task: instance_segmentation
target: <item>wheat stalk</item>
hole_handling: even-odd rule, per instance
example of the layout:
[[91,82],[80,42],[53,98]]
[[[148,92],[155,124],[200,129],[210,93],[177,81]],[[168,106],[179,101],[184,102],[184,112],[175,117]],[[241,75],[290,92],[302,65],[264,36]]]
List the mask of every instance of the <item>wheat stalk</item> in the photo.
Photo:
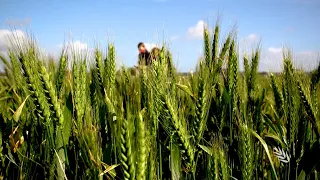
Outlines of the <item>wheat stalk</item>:
[[68,63],[68,56],[63,52],[62,52],[59,63],[59,67],[56,79],[56,91],[58,94],[61,90],[62,85],[63,87],[63,82],[65,77]]
[[242,177],[242,179],[246,179],[250,180],[253,179],[253,171],[254,163],[253,165],[254,156],[253,152],[254,153],[252,136],[249,129],[248,130],[248,126],[244,124],[241,124],[239,128],[239,134],[240,132],[239,139],[240,137],[239,148],[239,154],[241,162],[241,168],[240,166]]
[[301,98],[304,105],[304,107],[309,117],[311,122],[315,125],[316,130],[315,132],[318,138],[320,137],[319,135],[320,131],[320,124],[318,120],[317,119],[316,113],[308,95],[306,90],[303,87],[301,82],[299,81],[297,82],[298,86],[300,97]]
[[210,67],[211,65],[212,58],[211,55],[210,38],[210,36],[209,32],[207,28],[205,28],[204,31],[204,46],[205,58],[205,62],[206,66]]
[[137,180],[145,180],[146,178],[146,165],[147,159],[146,161],[147,156],[145,138],[146,140],[145,133],[145,125],[143,121],[142,113],[140,112],[138,116],[137,123],[137,135],[138,133],[137,140],[138,148],[137,163],[138,161],[137,170]]
[[212,71],[214,69],[218,59],[219,49],[219,36],[220,28],[218,24],[216,24],[214,32],[213,40],[212,45],[212,58],[211,67]]
[[128,121],[125,119],[124,118],[122,123],[121,130],[121,138],[120,136],[121,142],[121,148],[120,146],[121,152],[120,160],[121,162],[125,180],[130,180],[135,178],[135,168],[134,164],[133,155],[130,136],[128,130]]
[[274,96],[274,97],[276,108],[280,117],[282,116],[283,112],[284,101],[282,93],[279,88],[277,84],[276,80],[273,74],[271,74],[271,83]]

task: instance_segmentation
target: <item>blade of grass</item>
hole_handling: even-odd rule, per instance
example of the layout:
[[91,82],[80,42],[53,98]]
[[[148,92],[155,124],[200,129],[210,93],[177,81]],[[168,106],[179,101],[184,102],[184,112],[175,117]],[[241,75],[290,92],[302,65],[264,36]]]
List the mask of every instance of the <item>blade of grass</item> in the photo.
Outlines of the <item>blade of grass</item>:
[[260,137],[262,136],[259,136],[256,132],[255,133],[252,129],[251,132],[260,142],[264,148],[269,160],[272,167],[273,173],[276,180],[278,180],[276,172],[271,156],[269,151],[268,146],[265,141]]

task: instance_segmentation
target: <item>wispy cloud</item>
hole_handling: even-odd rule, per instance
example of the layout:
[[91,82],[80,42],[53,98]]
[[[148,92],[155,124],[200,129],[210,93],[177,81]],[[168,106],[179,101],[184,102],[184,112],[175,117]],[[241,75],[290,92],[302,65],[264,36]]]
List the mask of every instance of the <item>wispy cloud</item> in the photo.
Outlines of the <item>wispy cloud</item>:
[[269,47],[268,50],[268,52],[276,54],[278,53],[282,53],[283,48],[281,48]]
[[178,39],[180,36],[174,35],[176,36],[172,36],[168,39],[171,41],[174,41]]
[[187,33],[187,37],[193,39],[199,39],[203,38],[203,32],[205,27],[207,27],[207,25],[203,20],[199,20],[196,25],[189,28],[188,29]]
[[195,40],[199,40],[203,38],[203,34],[204,28],[208,26],[203,20],[199,20],[195,25],[188,28],[186,33],[181,35],[174,35],[170,37],[169,38],[170,41],[174,41],[178,39],[184,39]]
[[28,18],[22,19],[14,19],[10,18],[5,21],[6,24],[11,27],[18,27],[25,26],[30,24],[32,19],[29,17]]
[[261,38],[258,34],[254,33],[252,33],[247,36],[241,39],[240,44],[240,45],[243,49],[247,49],[245,48],[250,47],[258,45],[259,42]]

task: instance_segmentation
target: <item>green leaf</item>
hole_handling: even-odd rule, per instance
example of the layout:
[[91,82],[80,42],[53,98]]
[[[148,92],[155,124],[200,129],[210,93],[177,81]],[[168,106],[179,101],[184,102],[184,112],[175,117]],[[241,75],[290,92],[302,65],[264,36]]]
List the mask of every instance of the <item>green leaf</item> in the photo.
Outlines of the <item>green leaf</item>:
[[181,178],[181,161],[180,150],[178,146],[172,142],[172,140],[171,139],[170,146],[170,167],[172,180],[180,180]]
[[[8,151],[6,155],[5,155],[8,160],[12,163],[18,167],[20,166],[18,164],[17,166],[17,162],[16,164],[15,159],[12,154],[11,151]],[[7,150],[8,149],[10,149],[10,147],[8,143],[6,143]]]
[[302,170],[299,175],[297,180],[305,180],[306,176],[306,175],[305,171]]
[[202,145],[199,145],[199,147],[211,156],[213,155],[213,153],[212,148]]
[[72,98],[71,93],[69,93],[68,97],[66,99],[66,104],[63,108],[63,110],[64,122],[62,127],[63,129],[62,133],[63,139],[64,144],[67,145],[69,141],[69,137],[70,137],[72,130],[71,132],[72,124],[72,107],[73,109]]
[[280,144],[282,144],[280,145],[284,148],[285,146],[286,148],[285,143],[283,143],[279,136],[278,136],[274,134],[267,133],[265,136],[266,138],[270,138],[275,140],[276,141]]
[[255,131],[251,130],[252,134],[258,139],[264,148],[270,162],[274,175],[276,180],[278,179],[276,173],[276,171],[274,167],[273,161],[272,161],[270,153],[268,147],[266,143]]
[[62,169],[64,176],[65,179],[68,180],[68,179],[65,173],[65,169],[63,164],[56,150],[54,148],[55,155],[57,156],[60,167]]
[[230,176],[231,179],[238,180],[238,179],[232,176]]
[[29,95],[26,97],[26,98],[15,112],[13,116],[13,118],[17,123],[20,118],[22,111],[23,108],[27,99],[28,99]]
[[7,100],[5,99],[10,99],[11,97],[12,96],[8,96],[0,98],[0,101]]
[[110,113],[115,115],[115,111],[116,112],[114,107],[112,103],[107,94],[106,90],[104,88],[105,102],[107,106],[108,110]]
[[4,92],[7,94],[9,90],[10,89],[12,88],[7,87],[3,87],[5,86],[1,87],[0,94],[2,94]]

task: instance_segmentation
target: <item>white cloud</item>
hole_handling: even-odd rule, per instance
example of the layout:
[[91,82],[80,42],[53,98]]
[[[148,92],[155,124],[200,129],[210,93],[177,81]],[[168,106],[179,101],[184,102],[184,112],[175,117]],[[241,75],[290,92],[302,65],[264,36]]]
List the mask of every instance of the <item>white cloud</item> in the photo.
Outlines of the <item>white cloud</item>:
[[[282,71],[283,67],[283,48],[277,47],[270,47],[266,49],[268,50],[262,52],[261,55],[260,67],[259,67],[261,71],[269,71],[274,72],[272,71],[278,72]],[[296,68],[301,69],[308,71],[312,70],[317,67],[317,66],[319,62],[319,53],[314,51],[299,51],[297,52],[292,52],[292,59],[293,63]]]
[[[82,56],[86,56],[89,57],[93,55],[93,49],[89,47],[87,43],[78,40],[74,41],[71,41],[64,44],[61,44],[57,46],[61,49],[64,48],[66,49],[68,54],[70,55],[76,53],[74,54],[78,54]],[[58,55],[60,52],[59,50],[59,52]]]
[[294,62],[296,67],[302,69],[309,71],[314,69],[318,66],[319,62],[319,52],[305,51],[300,51],[302,52],[294,53],[293,54]]
[[11,45],[10,41],[18,42],[16,41],[20,42],[26,38],[27,37],[25,33],[21,30],[13,30],[13,31],[6,29],[0,29],[0,52],[6,52],[7,48],[9,48],[12,44]]
[[282,53],[283,48],[281,48],[269,47],[268,50],[268,52],[273,53]]
[[[283,47],[272,46],[267,48],[262,48],[260,53],[259,70],[259,71],[266,72],[281,72],[283,69]],[[319,52],[317,51],[294,51],[293,49],[292,54],[292,60],[295,67],[295,68],[302,69],[306,71],[309,71],[315,69],[318,65],[320,59],[319,58]],[[241,72],[243,69],[243,58],[244,54],[251,55],[252,49],[248,51],[245,51],[241,46],[239,53],[239,62]],[[249,59],[251,58],[250,56]]]
[[[20,30],[16,30],[0,29],[0,54],[5,56],[6,58],[7,56],[7,52],[8,48],[11,48],[14,44],[18,43],[21,44],[26,42],[27,36],[24,31]],[[0,62],[0,71],[3,71],[4,67],[1,61]]]
[[280,72],[282,69],[283,63],[283,59],[282,48],[277,48],[271,47],[266,50],[261,52],[261,56],[259,66],[260,71],[273,72]]
[[[12,47],[12,43],[11,42],[17,43],[19,42],[20,44],[25,41],[22,40],[25,40],[27,36],[26,35],[23,31],[19,30],[13,30],[13,31],[6,29],[0,29],[0,54],[5,55],[6,57],[6,53],[8,49],[8,48]],[[2,63],[0,60],[0,71],[3,71],[3,67],[4,68]]]
[[[60,56],[61,51],[64,47],[67,53],[69,57],[69,64],[68,66],[70,69],[74,61],[81,60],[86,60],[87,64],[89,65],[93,63],[94,61],[94,48],[90,48],[88,44],[79,40],[75,40],[77,41],[70,41],[64,44],[59,44],[58,46],[60,50],[56,52],[54,56],[57,60]],[[77,56],[74,56],[75,55]]]
[[203,38],[203,32],[205,27],[207,27],[207,25],[203,20],[199,20],[195,26],[189,28],[187,32],[187,36],[190,38],[199,39]]
[[78,51],[87,50],[88,48],[88,44],[80,41],[78,39],[77,41],[69,42],[64,45],[62,44],[58,45],[59,48],[63,48],[64,47],[68,49]]
[[83,50],[89,49],[88,48],[88,47],[87,43],[83,43],[79,41],[75,41],[74,43],[68,45],[71,46],[76,49]]
[[248,47],[252,47],[256,45],[257,45],[258,41],[259,43],[260,37],[258,34],[253,33],[251,34],[250,34],[241,40],[241,45],[244,49]]
[[144,43],[147,50],[150,51],[153,49],[151,48],[158,47],[158,45],[154,43]]

